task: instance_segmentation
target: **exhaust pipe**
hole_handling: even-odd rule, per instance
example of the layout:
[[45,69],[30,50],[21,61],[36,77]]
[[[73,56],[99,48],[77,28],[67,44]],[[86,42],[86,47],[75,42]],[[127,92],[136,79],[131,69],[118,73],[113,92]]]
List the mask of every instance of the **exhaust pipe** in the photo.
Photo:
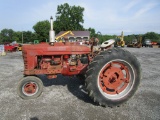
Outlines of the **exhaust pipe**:
[[49,41],[51,45],[53,45],[55,41],[55,31],[53,29],[53,19],[51,15],[50,21],[51,29],[50,27],[49,36],[49,40],[51,41]]

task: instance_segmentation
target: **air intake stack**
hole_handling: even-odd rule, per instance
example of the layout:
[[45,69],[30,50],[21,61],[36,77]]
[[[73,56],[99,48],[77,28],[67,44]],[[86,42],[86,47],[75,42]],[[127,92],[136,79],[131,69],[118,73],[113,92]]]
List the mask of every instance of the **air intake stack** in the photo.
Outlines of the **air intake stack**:
[[52,46],[55,41],[55,31],[53,29],[53,19],[51,15],[50,22],[51,28],[49,32],[49,37],[50,43]]

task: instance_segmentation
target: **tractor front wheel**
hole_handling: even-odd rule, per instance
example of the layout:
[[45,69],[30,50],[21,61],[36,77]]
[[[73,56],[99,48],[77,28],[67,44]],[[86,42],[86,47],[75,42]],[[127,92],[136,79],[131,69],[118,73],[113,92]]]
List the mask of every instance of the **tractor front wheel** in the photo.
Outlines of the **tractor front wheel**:
[[22,78],[19,83],[18,86],[18,90],[17,88],[18,95],[22,98],[28,100],[26,99],[30,99],[37,98],[42,93],[43,89],[43,84],[41,80],[37,77],[33,76],[29,76]]
[[113,48],[115,49],[110,49],[101,53],[94,58],[93,62],[90,64],[86,73],[86,87],[89,93],[89,96],[96,102],[103,106],[118,106],[122,103],[123,103],[133,96],[137,89],[140,82],[141,76],[141,69],[140,64],[135,56],[134,56],[129,52],[123,49],[117,48]]

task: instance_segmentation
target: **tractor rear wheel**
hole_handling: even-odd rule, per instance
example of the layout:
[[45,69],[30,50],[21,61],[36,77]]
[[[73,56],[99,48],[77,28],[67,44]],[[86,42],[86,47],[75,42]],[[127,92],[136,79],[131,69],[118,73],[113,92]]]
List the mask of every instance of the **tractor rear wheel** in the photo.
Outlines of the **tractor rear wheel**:
[[75,76],[80,80],[80,83],[84,85],[85,83],[85,75],[83,74],[79,74]]
[[86,87],[88,91],[90,97],[96,102],[103,106],[110,106],[110,107],[114,106],[118,106],[126,101],[133,96],[137,89],[140,82],[141,76],[141,67],[139,62],[135,56],[134,56],[129,52],[123,49],[118,48],[114,48],[106,51],[102,52],[94,58],[94,59],[90,64],[86,73]]
[[33,76],[29,76],[22,78],[19,83],[18,86],[18,90],[17,88],[18,95],[22,98],[28,100],[26,99],[30,99],[37,98],[42,93],[43,89],[43,84],[41,80],[37,77]]

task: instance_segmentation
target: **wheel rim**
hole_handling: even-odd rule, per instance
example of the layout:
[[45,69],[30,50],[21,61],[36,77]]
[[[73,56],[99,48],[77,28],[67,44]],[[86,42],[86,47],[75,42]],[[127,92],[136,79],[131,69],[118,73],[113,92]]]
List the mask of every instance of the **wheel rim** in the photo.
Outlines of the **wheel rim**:
[[119,99],[127,95],[129,93],[132,88],[135,81],[135,76],[134,71],[131,65],[127,62],[123,60],[114,60],[104,65],[102,69],[100,71],[98,77],[98,87],[102,95],[109,99]]
[[22,91],[24,95],[25,94],[27,96],[31,96],[35,95],[38,91],[39,88],[38,87],[37,83],[33,82],[29,82],[25,83],[22,87]]

